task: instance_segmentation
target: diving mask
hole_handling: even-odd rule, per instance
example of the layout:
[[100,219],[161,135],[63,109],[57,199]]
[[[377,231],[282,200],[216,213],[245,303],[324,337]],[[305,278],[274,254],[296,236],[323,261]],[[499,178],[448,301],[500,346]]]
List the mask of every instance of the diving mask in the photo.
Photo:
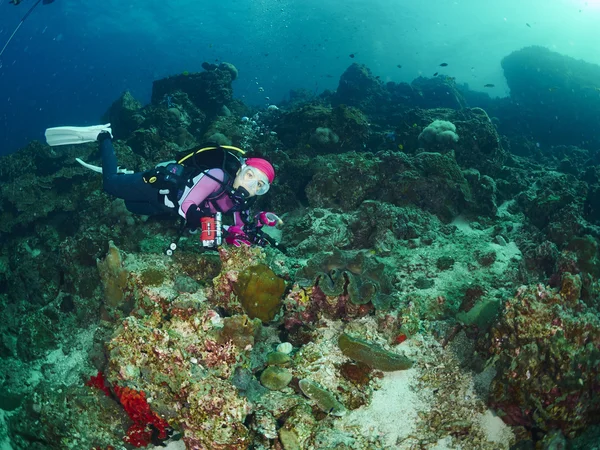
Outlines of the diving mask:
[[269,189],[270,185],[267,176],[260,170],[251,166],[243,165],[236,177],[236,183],[234,183],[234,187],[240,186],[244,188],[252,195],[264,195]]

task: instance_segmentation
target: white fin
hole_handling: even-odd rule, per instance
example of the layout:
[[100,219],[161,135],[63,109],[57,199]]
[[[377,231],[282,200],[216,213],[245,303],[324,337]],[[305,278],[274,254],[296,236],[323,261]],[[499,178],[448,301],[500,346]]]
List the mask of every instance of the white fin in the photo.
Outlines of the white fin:
[[[84,167],[88,169],[98,173],[102,173],[102,167],[93,165],[88,163],[87,163],[79,158],[75,158],[77,162],[83,166]],[[117,169],[117,173],[120,174],[131,174],[136,173],[132,170],[130,170],[118,167]]]
[[112,138],[112,130],[109,124],[86,127],[76,127],[68,126],[49,128],[45,130],[45,135],[48,145],[53,146],[87,143],[96,141],[98,136],[102,131],[106,131],[110,133]]

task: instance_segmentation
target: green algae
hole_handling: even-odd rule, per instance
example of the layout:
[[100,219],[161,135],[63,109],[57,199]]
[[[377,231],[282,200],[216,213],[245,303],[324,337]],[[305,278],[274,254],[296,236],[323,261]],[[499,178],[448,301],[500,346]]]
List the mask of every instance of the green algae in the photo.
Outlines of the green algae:
[[299,381],[299,386],[305,396],[314,401],[317,406],[321,411],[337,416],[343,416],[346,412],[346,408],[335,397],[332,393],[322,387],[318,384],[307,379],[303,379]]
[[384,371],[408,370],[414,363],[406,357],[386,350],[374,343],[371,343],[364,340],[352,337],[343,332],[338,339],[338,346],[344,355],[356,361],[364,363],[373,369]]

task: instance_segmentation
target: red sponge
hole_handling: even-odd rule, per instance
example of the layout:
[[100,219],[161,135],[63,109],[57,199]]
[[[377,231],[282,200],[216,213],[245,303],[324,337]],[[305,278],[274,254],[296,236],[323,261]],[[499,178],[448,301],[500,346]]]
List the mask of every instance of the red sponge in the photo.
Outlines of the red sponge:
[[157,429],[159,433],[157,438],[162,439],[167,439],[167,434],[166,430],[169,426],[167,422],[152,411],[148,403],[144,392],[125,387],[114,386],[114,390],[122,405],[134,423],[129,429],[124,441],[136,447],[141,447],[146,446],[151,443],[152,433],[152,429],[150,425]]

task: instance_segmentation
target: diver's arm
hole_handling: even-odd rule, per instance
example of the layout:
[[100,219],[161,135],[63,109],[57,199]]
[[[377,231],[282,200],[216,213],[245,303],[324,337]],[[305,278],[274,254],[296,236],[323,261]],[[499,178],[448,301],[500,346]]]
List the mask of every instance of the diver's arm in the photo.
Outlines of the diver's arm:
[[[222,187],[218,180],[223,180],[224,176],[224,172],[219,169],[212,169],[208,171],[209,176],[203,176],[190,191],[186,197],[179,206],[189,223],[190,221],[190,214],[194,214],[210,195],[217,191]],[[216,178],[216,180],[210,177]]]
[[[218,180],[223,180],[225,175],[223,171],[219,169],[211,169],[194,185],[185,198],[182,198],[179,210],[179,214],[185,218],[188,226],[195,228],[199,226],[202,218],[206,216],[207,212],[203,207],[207,198],[221,189],[221,184]],[[211,176],[206,176],[207,173]]]

